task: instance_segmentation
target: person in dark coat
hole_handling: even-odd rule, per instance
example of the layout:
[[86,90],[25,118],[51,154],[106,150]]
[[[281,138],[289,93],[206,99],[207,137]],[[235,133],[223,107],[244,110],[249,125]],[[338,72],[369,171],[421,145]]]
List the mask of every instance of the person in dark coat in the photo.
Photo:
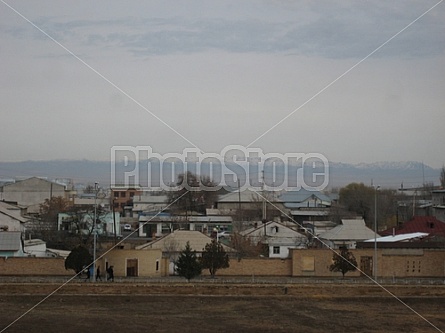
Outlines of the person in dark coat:
[[114,282],[114,273],[113,266],[110,266],[107,271],[108,275],[108,279],[106,280],[112,280],[110,281]]
[[97,267],[96,276],[96,281],[102,281],[101,274],[100,266]]

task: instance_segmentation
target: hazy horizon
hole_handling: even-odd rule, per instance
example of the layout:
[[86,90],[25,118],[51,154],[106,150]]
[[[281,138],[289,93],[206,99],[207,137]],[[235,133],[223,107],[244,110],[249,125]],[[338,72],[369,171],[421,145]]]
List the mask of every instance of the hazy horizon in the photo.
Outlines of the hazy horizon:
[[330,161],[353,164],[381,161],[418,161],[434,168],[442,168],[445,157],[437,149],[445,138],[443,129],[445,93],[445,4],[439,1],[408,1],[403,3],[338,1],[201,1],[138,1],[127,3],[116,1],[36,1],[0,2],[0,72],[0,112],[4,126],[0,134],[0,161],[13,162],[35,160],[76,160],[109,161],[112,146],[151,146],[157,153],[181,152],[185,148],[195,147],[205,152],[219,153],[225,146],[233,144],[260,148],[269,153],[321,153]]

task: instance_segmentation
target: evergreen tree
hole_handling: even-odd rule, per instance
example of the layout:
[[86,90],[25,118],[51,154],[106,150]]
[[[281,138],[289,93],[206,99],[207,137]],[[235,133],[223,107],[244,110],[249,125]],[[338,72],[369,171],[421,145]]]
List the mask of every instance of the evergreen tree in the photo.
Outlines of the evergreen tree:
[[229,258],[223,247],[220,243],[213,239],[212,242],[207,244],[206,245],[202,255],[201,262],[203,268],[208,269],[212,278],[214,278],[217,270],[223,268],[229,268]]
[[202,270],[201,264],[198,259],[196,255],[196,251],[192,251],[189,242],[187,242],[185,249],[181,252],[176,262],[176,268],[175,270],[178,275],[184,277],[189,281],[193,278],[200,275]]
[[76,273],[77,274],[81,272],[84,267],[91,264],[92,262],[92,257],[89,252],[85,247],[81,246],[77,246],[72,250],[67,258],[66,257],[65,264],[65,269],[73,269]]
[[345,274],[350,271],[355,271],[357,268],[357,263],[356,259],[352,253],[345,247],[340,248],[340,255],[336,252],[334,252],[333,259],[333,263],[330,265],[329,270],[335,272],[341,272],[344,278]]

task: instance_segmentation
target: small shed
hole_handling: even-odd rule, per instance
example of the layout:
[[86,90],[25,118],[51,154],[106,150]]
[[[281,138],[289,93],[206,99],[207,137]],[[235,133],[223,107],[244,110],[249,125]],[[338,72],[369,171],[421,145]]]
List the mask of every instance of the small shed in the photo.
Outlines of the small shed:
[[15,231],[11,231],[9,232],[0,232],[0,257],[23,257],[24,255],[23,245],[22,238],[22,233]]

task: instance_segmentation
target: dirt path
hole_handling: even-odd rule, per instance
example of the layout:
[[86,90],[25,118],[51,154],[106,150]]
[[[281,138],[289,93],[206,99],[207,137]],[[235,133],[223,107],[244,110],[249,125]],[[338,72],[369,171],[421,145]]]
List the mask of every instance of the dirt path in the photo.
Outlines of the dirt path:
[[[443,310],[445,303],[445,286],[390,286],[392,290],[407,306],[375,286],[321,285],[255,285],[181,284],[69,284],[40,304],[4,331],[4,328],[31,309],[56,288],[58,284],[15,284],[0,284],[0,332],[79,332],[206,332],[396,332],[439,332],[424,320],[430,321],[440,329],[445,331],[445,317]],[[417,311],[424,319],[411,311]]]

